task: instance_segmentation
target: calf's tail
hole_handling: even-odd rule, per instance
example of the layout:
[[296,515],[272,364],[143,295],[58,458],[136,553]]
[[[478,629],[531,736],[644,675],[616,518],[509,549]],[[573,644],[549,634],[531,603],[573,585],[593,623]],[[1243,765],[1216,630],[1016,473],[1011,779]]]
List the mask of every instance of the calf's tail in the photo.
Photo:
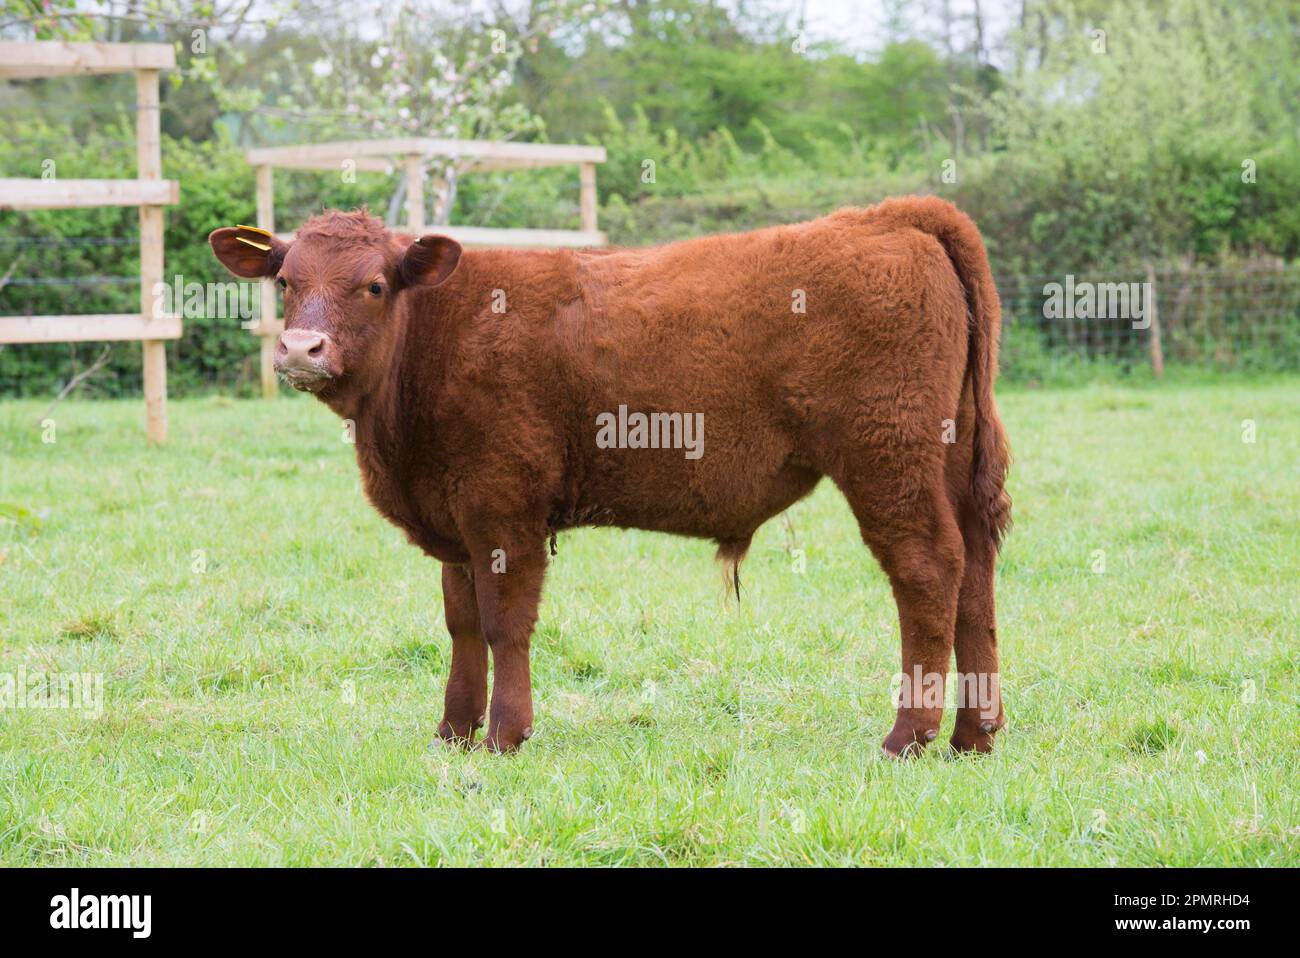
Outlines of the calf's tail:
[[998,368],[998,347],[1001,320],[1000,301],[982,239],[973,221],[949,202],[929,195],[887,200],[870,210],[874,216],[901,227],[910,227],[933,235],[945,249],[967,297],[969,338],[967,366],[974,406],[974,427],[970,493],[973,513],[997,546],[1011,524],[1011,501],[1005,490],[1005,479],[1010,459],[1009,447],[992,391]]

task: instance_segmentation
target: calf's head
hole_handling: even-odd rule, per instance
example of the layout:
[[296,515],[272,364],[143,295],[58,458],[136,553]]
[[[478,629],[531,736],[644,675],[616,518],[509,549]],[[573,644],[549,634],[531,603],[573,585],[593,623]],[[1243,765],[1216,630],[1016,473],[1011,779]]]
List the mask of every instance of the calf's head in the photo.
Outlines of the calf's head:
[[436,286],[451,276],[459,262],[461,247],[454,240],[434,234],[414,240],[392,234],[381,221],[362,210],[346,213],[335,211],[312,217],[289,243],[259,229],[243,226],[218,228],[208,238],[216,257],[235,275],[246,278],[272,278],[284,294],[284,330],[275,347],[274,364],[277,372],[295,389],[313,392],[326,399],[353,384],[363,389],[386,371],[378,367],[387,355],[381,344],[389,343],[401,296],[416,286]]

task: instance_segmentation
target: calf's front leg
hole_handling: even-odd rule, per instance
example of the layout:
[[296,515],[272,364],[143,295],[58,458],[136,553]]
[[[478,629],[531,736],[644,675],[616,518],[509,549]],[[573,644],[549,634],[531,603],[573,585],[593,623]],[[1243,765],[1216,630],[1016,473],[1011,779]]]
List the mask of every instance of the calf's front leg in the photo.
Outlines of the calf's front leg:
[[512,752],[533,733],[533,718],[529,661],[531,633],[536,622],[546,564],[544,541],[540,536],[534,543],[495,546],[474,557],[474,584],[483,636],[491,652],[493,671],[491,705],[484,747],[497,752]]
[[444,563],[442,567],[442,582],[446,625],[452,639],[452,659],[445,693],[444,716],[438,728],[438,737],[445,742],[462,745],[471,745],[476,731],[484,725],[487,703],[488,647],[481,630],[473,580],[470,566]]

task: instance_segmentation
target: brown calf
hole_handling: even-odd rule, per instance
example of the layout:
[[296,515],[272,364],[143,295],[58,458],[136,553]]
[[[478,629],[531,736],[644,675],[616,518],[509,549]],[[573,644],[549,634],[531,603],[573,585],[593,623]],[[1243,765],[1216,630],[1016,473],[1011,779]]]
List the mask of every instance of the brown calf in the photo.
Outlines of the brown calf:
[[[510,751],[533,733],[529,649],[553,533],[580,525],[631,527],[715,539],[722,557],[738,564],[758,527],[830,477],[848,498],[864,540],[889,576],[901,621],[903,692],[884,750],[895,756],[923,746],[939,734],[944,677],[955,645],[958,674],[985,691],[978,702],[960,701],[952,745],[985,752],[1004,721],[998,685],[993,563],[1010,512],[1003,486],[1009,453],[992,394],[1000,320],[998,297],[978,230],[964,214],[938,198],[910,197],[837,213],[812,222],[643,249],[572,251],[465,251],[445,236],[397,236],[364,212],[327,212],[308,221],[291,245],[245,227],[220,228],[209,237],[217,257],[239,277],[274,277],[284,292],[286,327],[277,348],[277,368],[295,388],[312,392],[355,427],[357,456],[368,498],[418,546],[443,564],[444,603],[453,650],[439,737],[467,745],[487,719],[486,746]],[[486,707],[489,651],[494,672],[490,718]]]

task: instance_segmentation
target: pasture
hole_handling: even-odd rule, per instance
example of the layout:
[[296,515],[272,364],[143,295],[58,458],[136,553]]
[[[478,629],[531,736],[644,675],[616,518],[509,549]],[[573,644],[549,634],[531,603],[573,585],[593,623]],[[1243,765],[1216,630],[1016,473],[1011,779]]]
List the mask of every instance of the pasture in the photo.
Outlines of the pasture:
[[[878,746],[893,721],[889,684],[898,662],[897,619],[886,581],[861,542],[844,501],[829,483],[762,530],[742,571],[743,601],[728,600],[711,544],[632,532],[585,530],[561,534],[532,648],[538,732],[515,758],[431,749],[449,655],[436,567],[366,504],[340,422],[308,396],[266,403],[215,398],[174,400],[168,446],[144,447],[138,401],[68,401],[56,408],[54,442],[42,442],[41,401],[0,404],[0,672],[102,673],[103,712],[11,707],[0,710],[0,865],[737,864],[845,865],[1300,865],[1300,647],[1300,406],[1296,379],[1173,381],[1163,384],[1001,391],[1000,402],[1015,454],[1010,483],[1016,523],[1002,555],[998,599],[1008,725],[991,757],[950,759],[936,746],[916,762],[883,761]],[[1243,420],[1255,422],[1254,442],[1243,441]]]

